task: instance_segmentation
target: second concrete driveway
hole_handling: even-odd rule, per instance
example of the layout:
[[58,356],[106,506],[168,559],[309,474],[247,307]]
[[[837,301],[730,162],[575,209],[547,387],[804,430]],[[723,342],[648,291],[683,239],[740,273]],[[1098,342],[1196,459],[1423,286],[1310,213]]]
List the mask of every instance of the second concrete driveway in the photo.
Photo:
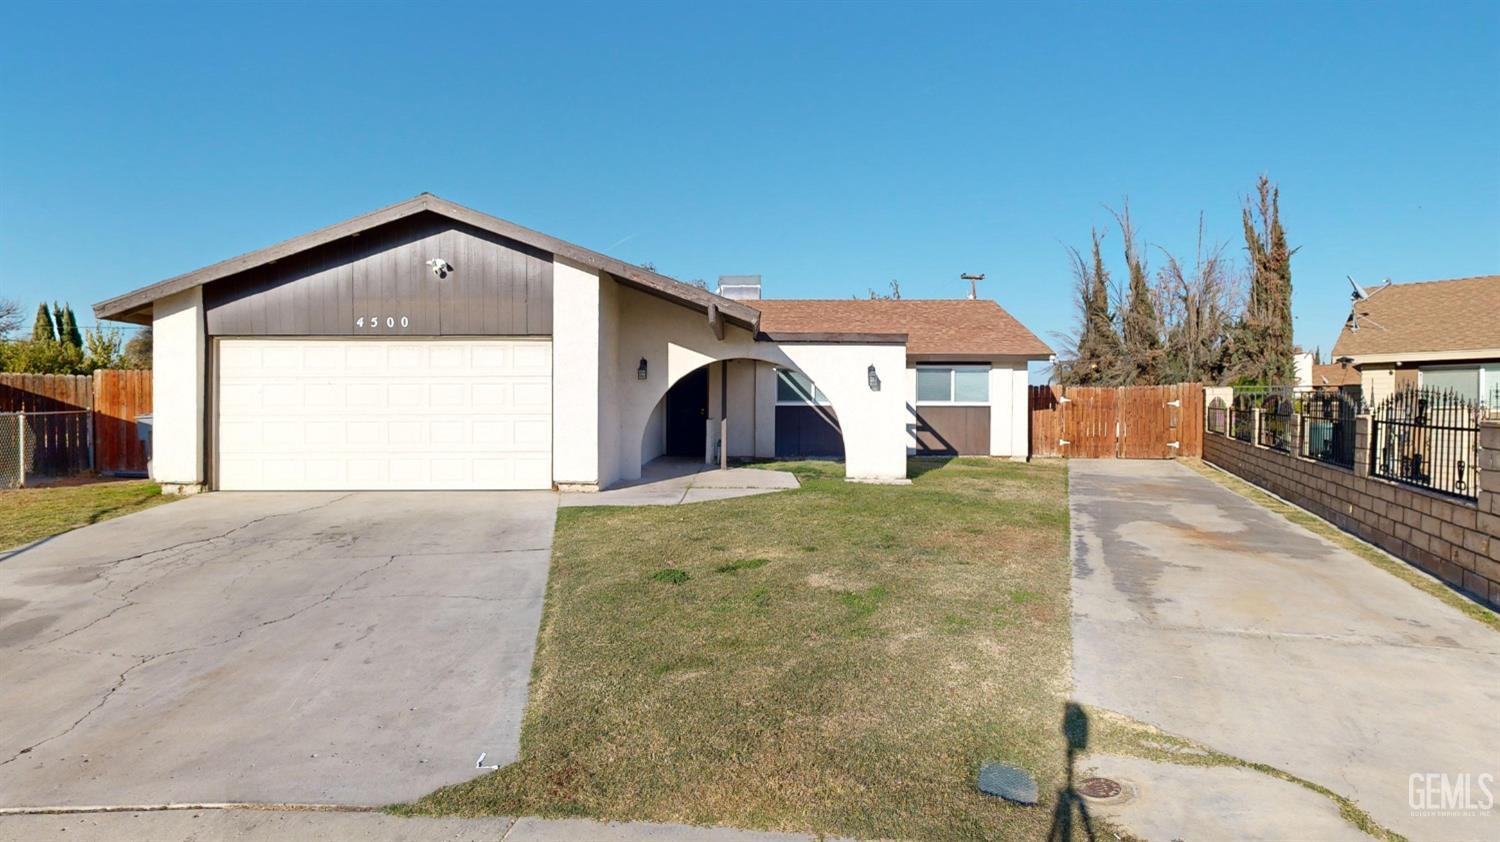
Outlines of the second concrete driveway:
[[0,553],[0,807],[224,802],[379,804],[412,798],[477,774],[474,760],[485,751],[487,764],[514,760],[550,554],[557,496],[547,493],[467,493],[249,494],[217,493],[182,501],[62,535],[19,552]]
[[[1382,824],[1415,839],[1496,839],[1500,815],[1456,815],[1410,803],[1411,775],[1446,775],[1451,785],[1496,773],[1500,755],[1500,634],[1394,576],[1174,462],[1071,461],[1069,475],[1074,547],[1074,678],[1078,698],[1240,757],[1282,769],[1351,798]],[[1186,804],[1209,797],[1204,788],[1157,785],[1157,800]],[[1274,816],[1286,806],[1274,799],[1251,812]],[[1312,831],[1283,828],[1281,838],[1313,838]],[[1182,838],[1212,838],[1200,828],[1180,828]]]

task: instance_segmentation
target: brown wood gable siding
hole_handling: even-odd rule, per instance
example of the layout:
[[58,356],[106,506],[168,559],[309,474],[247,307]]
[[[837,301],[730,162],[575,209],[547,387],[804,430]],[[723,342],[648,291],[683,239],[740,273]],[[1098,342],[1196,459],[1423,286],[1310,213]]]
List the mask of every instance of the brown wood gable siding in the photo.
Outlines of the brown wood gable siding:
[[[552,334],[552,254],[434,214],[421,214],[208,284],[203,288],[209,336],[544,336]],[[445,278],[438,278],[425,262],[440,257],[453,267]]]

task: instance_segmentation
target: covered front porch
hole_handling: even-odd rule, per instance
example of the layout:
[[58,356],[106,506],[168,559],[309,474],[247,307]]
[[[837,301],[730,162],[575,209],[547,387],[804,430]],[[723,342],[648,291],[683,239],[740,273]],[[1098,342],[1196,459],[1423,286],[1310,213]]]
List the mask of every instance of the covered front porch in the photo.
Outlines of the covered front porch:
[[[661,456],[676,456],[724,469],[732,459],[778,457],[786,443],[776,441],[793,430],[808,437],[820,436],[813,451],[802,447],[796,456],[842,456],[850,481],[906,482],[908,414],[905,384],[905,335],[896,334],[769,335],[705,319],[702,313],[620,285],[601,297],[601,341],[604,361],[599,380],[599,490],[627,487],[649,477],[643,469]],[[806,399],[794,408],[782,390],[800,386]],[[792,425],[793,414],[809,417]]]

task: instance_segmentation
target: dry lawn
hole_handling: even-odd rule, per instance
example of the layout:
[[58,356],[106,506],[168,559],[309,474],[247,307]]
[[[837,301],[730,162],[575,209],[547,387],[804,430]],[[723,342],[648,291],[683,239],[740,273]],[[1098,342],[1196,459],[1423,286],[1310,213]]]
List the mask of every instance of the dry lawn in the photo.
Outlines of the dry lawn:
[[[682,507],[563,509],[559,515],[552,571],[518,763],[492,774],[437,792],[398,813],[570,815],[914,839],[1045,839],[1066,761],[1060,724],[1068,686],[1069,620],[1066,464],[964,459],[915,463],[910,488],[845,484],[840,464],[790,463],[804,482],[799,491]],[[1044,803],[1025,809],[980,794],[973,787],[981,760],[1017,763],[1039,777]]]
[[176,498],[162,496],[158,484],[148,481],[105,481],[0,491],[0,550],[9,549],[59,533],[170,501]]

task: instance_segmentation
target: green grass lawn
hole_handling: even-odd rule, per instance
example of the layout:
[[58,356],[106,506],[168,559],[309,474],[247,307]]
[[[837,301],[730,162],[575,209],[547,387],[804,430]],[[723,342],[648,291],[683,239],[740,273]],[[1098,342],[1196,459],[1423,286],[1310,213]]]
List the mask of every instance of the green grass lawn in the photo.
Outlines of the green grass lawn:
[[[1065,462],[1031,463],[963,458],[913,463],[914,485],[901,487],[845,483],[839,463],[789,463],[804,485],[797,491],[677,507],[563,509],[559,512],[552,569],[518,763],[395,809],[403,813],[570,815],[919,839],[1045,839],[1066,761],[1061,723],[1069,682],[1068,524]],[[1038,776],[1044,803],[1024,809],[981,794],[974,787],[978,764],[990,758],[1018,764]]]
[[107,481],[70,485],[0,491],[0,549],[9,549],[65,531],[167,502],[174,498],[162,497],[160,488],[155,482],[143,481]]

